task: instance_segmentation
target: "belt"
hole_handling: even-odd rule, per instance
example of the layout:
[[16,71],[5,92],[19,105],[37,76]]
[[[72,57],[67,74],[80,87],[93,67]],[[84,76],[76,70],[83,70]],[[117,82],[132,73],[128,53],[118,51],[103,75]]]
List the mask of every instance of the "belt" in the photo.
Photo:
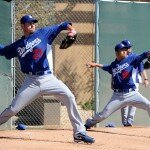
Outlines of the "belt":
[[114,89],[114,92],[124,93],[128,93],[132,91],[135,91],[135,89],[131,88],[129,89]]
[[31,75],[45,75],[53,73],[49,70],[45,70],[47,71],[43,71],[31,72],[26,73],[26,74]]

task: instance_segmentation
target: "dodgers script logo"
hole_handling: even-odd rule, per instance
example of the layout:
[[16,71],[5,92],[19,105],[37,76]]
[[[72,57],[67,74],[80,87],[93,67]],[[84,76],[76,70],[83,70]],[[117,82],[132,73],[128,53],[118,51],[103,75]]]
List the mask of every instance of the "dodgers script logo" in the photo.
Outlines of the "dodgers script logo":
[[115,75],[122,72],[122,70],[123,70],[129,66],[129,64],[128,63],[124,63],[126,64],[118,65],[116,68],[112,69],[113,75],[115,78]]
[[37,38],[36,39],[30,42],[27,42],[26,46],[24,47],[18,47],[17,51],[18,51],[20,57],[23,57],[21,58],[25,57],[26,54],[33,51],[33,48],[40,43],[41,43],[41,39]]

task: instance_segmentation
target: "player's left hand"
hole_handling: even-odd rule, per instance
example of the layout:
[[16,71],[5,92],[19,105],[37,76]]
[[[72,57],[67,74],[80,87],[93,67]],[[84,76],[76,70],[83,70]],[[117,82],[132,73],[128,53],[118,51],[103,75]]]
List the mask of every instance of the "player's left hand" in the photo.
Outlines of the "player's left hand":
[[69,31],[67,35],[63,41],[62,41],[60,45],[60,49],[66,49],[72,45],[76,40],[77,36],[77,34],[75,30],[70,30],[72,31]]

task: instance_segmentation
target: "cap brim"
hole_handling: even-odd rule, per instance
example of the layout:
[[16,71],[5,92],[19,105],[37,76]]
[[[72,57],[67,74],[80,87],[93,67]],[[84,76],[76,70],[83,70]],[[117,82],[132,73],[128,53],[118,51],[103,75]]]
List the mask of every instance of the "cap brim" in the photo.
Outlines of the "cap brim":
[[39,21],[35,19],[35,20],[32,21],[35,23],[37,23]]
[[29,20],[28,20],[24,22],[21,23],[23,24],[31,22],[36,23],[39,21],[35,19],[31,19]]
[[115,51],[123,51],[123,49],[125,49],[124,52],[125,50],[126,52],[126,47],[124,47]]
[[124,47],[128,49],[132,47],[132,45],[130,46],[129,46]]

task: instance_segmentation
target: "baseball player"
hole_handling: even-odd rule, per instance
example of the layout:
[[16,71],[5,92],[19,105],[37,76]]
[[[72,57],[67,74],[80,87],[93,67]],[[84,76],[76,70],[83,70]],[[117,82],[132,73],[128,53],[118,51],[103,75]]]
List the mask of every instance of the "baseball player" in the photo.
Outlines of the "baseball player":
[[70,121],[73,127],[73,132],[74,142],[78,142],[82,141],[88,143],[93,143],[94,139],[87,135],[84,126],[77,110],[77,107],[74,95],[72,93],[66,85],[61,81],[54,76],[51,64],[51,54],[52,49],[51,47],[52,43],[59,33],[63,30],[68,30],[68,35],[74,36],[76,32],[71,23],[66,21],[56,25],[48,26],[35,30],[36,24],[38,21],[30,15],[24,15],[20,20],[21,25],[24,35],[20,39],[13,43],[1,49],[0,50],[0,55],[5,57],[9,59],[16,57],[19,59],[21,70],[26,76],[24,82],[18,92],[16,96],[13,100],[10,106],[3,111],[0,116],[0,125],[8,121],[11,117],[15,115],[26,106],[32,102],[38,97],[42,94],[52,94],[56,96],[62,104],[66,105]]
[[[141,76],[143,77],[143,83],[145,86],[146,87],[147,87],[149,83],[147,75],[145,69],[144,71],[144,66],[142,61],[137,68],[133,69],[132,76],[134,83],[135,81],[136,89],[134,89],[138,91],[139,89],[139,83],[142,83],[142,79]],[[133,123],[136,110],[136,107],[132,106],[127,106],[123,108],[121,108],[121,109],[122,125],[123,123],[124,127],[131,127]],[[127,52],[128,55],[132,55],[133,54],[132,51],[132,45],[130,41],[128,40],[124,40],[120,43],[122,43],[126,46]]]
[[87,63],[88,68],[89,67],[97,67],[101,68],[105,71],[109,72],[112,76],[113,80],[113,85],[114,91],[112,96],[110,100],[103,110],[103,111],[96,114],[91,118],[87,119],[85,125],[86,129],[88,129],[92,127],[96,124],[102,121],[108,117],[113,113],[119,109],[120,109],[126,106],[133,106],[146,110],[149,114],[150,117],[150,101],[141,95],[136,89],[135,82],[133,81],[132,74],[133,69],[138,67],[137,66],[141,63],[140,62],[148,57],[150,57],[150,51],[142,53],[141,55],[129,55],[127,54],[127,50],[124,44],[120,43],[116,45],[115,49],[116,55],[116,59],[109,65],[105,65],[91,62]]

